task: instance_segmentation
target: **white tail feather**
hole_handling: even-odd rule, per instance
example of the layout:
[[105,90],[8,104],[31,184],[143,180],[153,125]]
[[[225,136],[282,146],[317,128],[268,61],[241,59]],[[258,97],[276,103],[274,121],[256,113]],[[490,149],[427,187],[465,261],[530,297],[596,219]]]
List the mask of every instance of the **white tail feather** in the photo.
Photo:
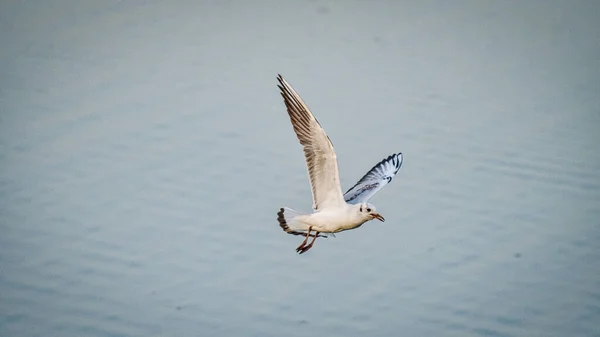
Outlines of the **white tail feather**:
[[[283,208],[280,208],[279,212],[277,213],[278,217],[277,219],[281,228],[288,234],[299,235],[306,235],[309,228],[309,225],[300,220],[300,219],[308,214],[286,207]],[[319,237],[327,237],[324,235],[319,235]]]

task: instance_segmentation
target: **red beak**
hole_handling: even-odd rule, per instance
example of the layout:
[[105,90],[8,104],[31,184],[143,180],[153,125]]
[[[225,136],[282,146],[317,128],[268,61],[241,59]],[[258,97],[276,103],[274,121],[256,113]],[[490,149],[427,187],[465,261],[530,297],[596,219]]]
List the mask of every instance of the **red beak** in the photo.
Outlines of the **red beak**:
[[374,213],[372,214],[374,217],[375,218],[381,221],[381,222],[385,222],[385,218],[379,214],[378,213]]

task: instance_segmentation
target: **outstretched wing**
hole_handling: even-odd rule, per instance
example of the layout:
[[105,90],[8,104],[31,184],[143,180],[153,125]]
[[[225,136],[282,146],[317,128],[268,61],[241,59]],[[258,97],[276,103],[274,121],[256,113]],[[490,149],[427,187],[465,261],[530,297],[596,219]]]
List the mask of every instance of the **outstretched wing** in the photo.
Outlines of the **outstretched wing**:
[[403,160],[402,153],[392,154],[377,164],[370,170],[351,188],[344,194],[345,201],[352,204],[366,202],[374,195],[392,180],[400,168]]
[[300,143],[303,147],[307,167],[313,196],[313,209],[317,210],[329,207],[341,207],[345,204],[342,193],[339,177],[337,161],[333,146],[329,138],[307,106],[302,99],[282,76],[278,75],[278,80],[280,84],[279,87],[291,121],[294,130]]

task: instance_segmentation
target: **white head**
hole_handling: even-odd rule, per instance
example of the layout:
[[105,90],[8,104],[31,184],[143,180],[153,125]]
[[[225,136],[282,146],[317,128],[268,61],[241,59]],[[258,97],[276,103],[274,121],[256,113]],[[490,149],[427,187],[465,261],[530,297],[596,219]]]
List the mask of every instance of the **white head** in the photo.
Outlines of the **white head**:
[[383,222],[385,221],[384,217],[377,213],[374,205],[367,203],[359,203],[361,204],[356,204],[355,207],[357,210],[360,216],[366,219],[366,221],[375,219],[375,218]]

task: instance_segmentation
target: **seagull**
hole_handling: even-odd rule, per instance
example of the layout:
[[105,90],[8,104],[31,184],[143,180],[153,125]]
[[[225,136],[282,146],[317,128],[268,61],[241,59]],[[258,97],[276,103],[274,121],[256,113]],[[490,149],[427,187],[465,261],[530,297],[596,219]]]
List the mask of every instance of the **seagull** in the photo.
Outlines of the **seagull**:
[[[305,236],[304,240],[296,249],[297,253],[302,254],[312,248],[317,238],[348,230],[357,228],[366,222],[375,219],[385,222],[384,218],[368,200],[384,187],[390,183],[402,165],[403,158],[401,152],[393,154],[382,160],[369,170],[356,184],[343,194],[341,188],[336,155],[331,141],[315,117],[301,98],[292,87],[279,73],[278,76],[279,88],[289,115],[291,123],[304,152],[313,198],[313,213],[308,214],[286,207],[281,208],[277,213],[277,219],[281,228],[288,234]],[[307,245],[309,237],[314,238]]]

